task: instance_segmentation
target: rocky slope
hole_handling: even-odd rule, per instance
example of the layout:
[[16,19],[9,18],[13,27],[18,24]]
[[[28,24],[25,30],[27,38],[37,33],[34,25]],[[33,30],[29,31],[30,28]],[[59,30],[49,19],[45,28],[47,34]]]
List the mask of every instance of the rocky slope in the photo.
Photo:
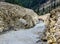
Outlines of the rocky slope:
[[45,23],[44,22],[40,20],[41,21],[37,24],[35,24],[37,25],[32,28],[28,29],[21,29],[17,31],[13,31],[12,29],[12,31],[8,31],[4,33],[1,34],[0,32],[0,44],[47,44],[47,42],[43,42],[41,39],[43,35],[43,33],[45,29]]
[[[43,35],[43,33],[45,29],[45,23],[43,22],[43,20],[41,20],[38,18],[38,15],[32,10],[17,5],[10,4],[5,2],[0,2],[0,32],[2,32],[2,33],[0,33],[0,44],[42,44],[43,43],[43,44],[47,44],[47,42],[43,42],[43,41],[41,41],[41,39]],[[25,29],[25,28],[30,28],[30,29]],[[18,31],[13,31],[13,30],[18,30]],[[33,26],[35,26],[34,28]],[[22,29],[23,27],[24,29]],[[9,29],[10,31],[8,31]],[[12,31],[11,31],[12,28]],[[39,20],[38,20],[39,19]],[[40,21],[39,20],[40,20]],[[37,24],[37,25],[36,24]],[[33,28],[32,27],[33,27]],[[7,30],[7,31],[6,30]],[[6,31],[6,32],[5,32]],[[39,37],[40,36],[40,37]],[[40,41],[40,42],[39,42]]]
[[[57,9],[53,10],[49,14],[42,16],[42,18],[41,17],[38,17],[44,20],[45,24],[48,24],[48,25],[46,25],[46,31],[45,32],[46,35],[45,35],[45,38],[47,41],[48,44],[60,44],[60,7],[58,7]],[[45,20],[45,17],[46,17],[46,20]],[[44,19],[43,18],[44,17]],[[43,40],[45,40],[43,39]],[[46,16],[47,16],[47,17]],[[46,20],[47,20],[47,21]],[[44,38],[44,37],[43,37]]]
[[[6,43],[5,44],[9,43],[7,44],[15,44],[15,41],[13,40],[16,40],[16,44],[18,43],[19,44],[26,44],[24,43],[29,44],[43,44],[41,43],[46,44],[60,44],[60,7],[58,7],[58,8],[53,10],[49,13],[45,15],[39,16],[32,10],[26,8],[16,5],[11,4],[4,2],[0,2],[0,32],[7,30],[8,30],[13,29],[12,30],[16,29],[14,30],[19,30],[19,31],[14,32],[16,31],[10,31],[8,34],[8,31],[7,32],[7,33],[1,35],[0,38],[0,43],[2,44]],[[26,29],[22,29],[20,28],[29,28],[31,29],[24,30]],[[22,30],[20,30],[18,29],[21,29]],[[33,27],[34,25],[35,27]],[[33,28],[31,28],[32,26]],[[38,41],[37,39],[38,37]],[[19,36],[20,35],[22,36]]]
[[[38,23],[38,16],[34,11],[20,6],[11,4],[4,2],[0,2],[0,28],[1,32],[5,30],[8,30],[12,28],[16,29],[19,28],[17,29],[24,28],[30,28],[34,26],[34,25]],[[23,21],[24,21],[24,22],[23,23]]]

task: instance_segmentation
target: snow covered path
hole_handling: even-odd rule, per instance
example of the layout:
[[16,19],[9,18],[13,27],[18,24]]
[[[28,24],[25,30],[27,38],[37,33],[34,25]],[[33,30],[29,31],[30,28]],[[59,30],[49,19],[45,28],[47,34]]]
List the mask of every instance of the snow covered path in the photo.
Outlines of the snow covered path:
[[40,32],[43,32],[45,28],[45,24],[42,22],[41,22],[34,27],[35,28],[27,29],[21,29],[17,31],[10,31],[4,34],[0,35],[0,44],[42,44],[40,43],[36,43],[36,41],[40,40],[36,37],[40,37],[38,36],[42,37],[42,33],[39,35],[39,31]]

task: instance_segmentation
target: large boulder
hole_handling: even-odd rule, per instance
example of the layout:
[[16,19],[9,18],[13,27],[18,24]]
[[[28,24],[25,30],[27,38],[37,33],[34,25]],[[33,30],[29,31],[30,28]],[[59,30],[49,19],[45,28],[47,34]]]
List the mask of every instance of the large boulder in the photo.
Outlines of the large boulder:
[[12,28],[16,29],[25,28],[30,28],[37,24],[38,22],[38,16],[34,11],[20,6],[11,4],[9,3],[4,2],[0,2],[0,27],[1,25],[0,29],[1,31],[6,30],[8,30]]

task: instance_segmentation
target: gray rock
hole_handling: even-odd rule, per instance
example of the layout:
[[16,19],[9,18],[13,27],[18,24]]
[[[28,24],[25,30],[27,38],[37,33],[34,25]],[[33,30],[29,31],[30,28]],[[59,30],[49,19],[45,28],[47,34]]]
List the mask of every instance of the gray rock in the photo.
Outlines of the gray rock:
[[[1,20],[0,21],[4,22],[2,25],[4,24],[3,28],[4,26],[4,30],[8,30],[10,26],[11,27],[14,27],[14,29],[20,29],[21,27],[24,28],[30,28],[37,24],[38,22],[38,16],[34,11],[20,6],[11,4],[4,2],[0,2],[0,17],[1,15],[0,19],[1,18],[3,19]],[[25,21],[21,22],[20,19],[22,19],[26,21],[25,23],[28,23],[26,24],[22,23]],[[1,30],[3,30],[2,28]]]

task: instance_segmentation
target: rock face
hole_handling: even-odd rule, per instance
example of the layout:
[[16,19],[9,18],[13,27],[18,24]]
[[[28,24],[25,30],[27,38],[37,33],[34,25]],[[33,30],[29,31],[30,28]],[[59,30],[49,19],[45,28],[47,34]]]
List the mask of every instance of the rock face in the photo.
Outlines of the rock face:
[[20,6],[11,4],[4,2],[0,2],[0,28],[1,32],[5,30],[8,30],[12,28],[16,29],[25,28],[29,28],[34,26],[38,21],[38,15],[32,10],[25,8],[24,8]]
[[[60,8],[56,8],[58,9],[52,10],[50,14],[52,15],[50,15],[50,19],[49,23],[50,21],[49,26],[49,31],[48,29],[49,33],[48,38],[48,43],[51,44],[49,43],[56,44],[60,44],[60,40],[59,42],[60,38],[60,33],[59,35],[60,31],[60,25],[59,27],[60,23],[59,24],[60,20]],[[51,42],[50,43],[50,41],[51,41]]]
[[[46,24],[46,31],[44,33],[45,33],[45,36],[42,38],[43,40],[46,39],[48,44],[60,44],[60,7],[54,10],[51,11],[50,14],[47,14],[39,17],[39,18],[44,20],[44,22]],[[47,16],[47,17],[46,16]],[[44,39],[43,39],[44,38]]]
[[40,16],[39,15],[39,19],[42,19],[46,25],[46,26],[50,24],[49,23],[50,13],[47,13],[47,14]]

